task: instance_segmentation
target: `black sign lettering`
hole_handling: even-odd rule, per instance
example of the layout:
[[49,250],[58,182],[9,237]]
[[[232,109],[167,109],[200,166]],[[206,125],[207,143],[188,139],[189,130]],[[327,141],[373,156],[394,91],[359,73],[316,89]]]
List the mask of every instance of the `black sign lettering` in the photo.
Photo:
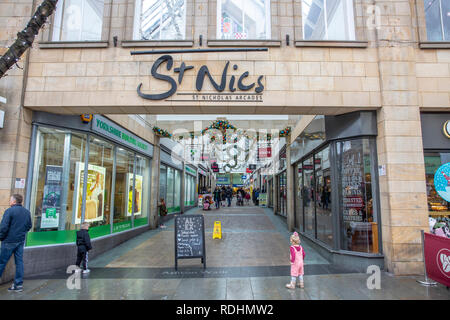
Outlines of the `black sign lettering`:
[[160,100],[165,99],[171,96],[175,93],[177,89],[177,85],[175,81],[169,76],[164,75],[157,73],[157,70],[163,62],[167,61],[167,70],[171,69],[173,65],[173,58],[169,55],[165,55],[157,59],[152,67],[151,72],[152,76],[157,79],[169,82],[171,85],[171,89],[165,93],[152,95],[150,94],[145,94],[141,92],[142,82],[138,87],[137,91],[140,96],[145,99],[154,100]]

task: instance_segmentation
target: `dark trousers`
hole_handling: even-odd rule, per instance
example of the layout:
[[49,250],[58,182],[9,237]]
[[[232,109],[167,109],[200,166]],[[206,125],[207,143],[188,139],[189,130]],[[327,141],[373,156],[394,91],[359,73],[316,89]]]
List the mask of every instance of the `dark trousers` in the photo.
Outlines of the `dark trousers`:
[[0,257],[0,277],[1,277],[6,266],[11,256],[14,254],[15,263],[16,267],[16,271],[14,280],[14,284],[17,286],[23,285],[23,279],[24,271],[23,258],[24,242],[12,243],[8,243],[2,242],[1,246]]
[[87,269],[88,253],[86,250],[82,250],[78,249],[77,256],[76,265],[84,270],[86,270]]

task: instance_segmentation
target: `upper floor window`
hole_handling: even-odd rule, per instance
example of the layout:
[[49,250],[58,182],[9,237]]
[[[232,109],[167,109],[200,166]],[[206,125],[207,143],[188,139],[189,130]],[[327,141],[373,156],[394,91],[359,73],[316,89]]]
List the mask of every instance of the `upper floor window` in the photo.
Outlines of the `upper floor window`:
[[186,32],[186,0],[136,0],[135,15],[133,38],[135,40],[184,40]]
[[59,0],[58,2],[53,24],[52,39],[54,41],[96,41],[101,40],[103,19],[104,0]]
[[270,22],[270,0],[218,0],[217,4],[217,39],[230,39],[234,40],[249,39],[271,39]]
[[450,41],[450,0],[424,0],[424,6],[428,41]]
[[355,40],[355,27],[353,7],[353,0],[302,0],[302,11],[303,33],[304,40]]

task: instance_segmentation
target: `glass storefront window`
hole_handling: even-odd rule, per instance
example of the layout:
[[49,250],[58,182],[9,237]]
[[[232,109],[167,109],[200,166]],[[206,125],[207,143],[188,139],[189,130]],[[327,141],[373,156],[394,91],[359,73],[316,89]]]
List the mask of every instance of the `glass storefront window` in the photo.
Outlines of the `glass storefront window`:
[[167,1],[149,0],[136,0],[135,9],[134,36],[133,36],[134,40],[181,40],[185,39],[186,29],[186,0],[171,0]]
[[302,163],[300,162],[295,166],[296,178],[296,196],[295,201],[296,209],[295,207],[296,221],[296,226],[300,231],[304,231],[303,212],[303,182]]
[[54,16],[53,27],[52,41],[97,41],[101,40],[103,20],[104,0],[60,0],[57,4],[56,11]]
[[[440,166],[450,162],[450,152],[425,152],[425,167],[426,181],[427,195],[429,215],[434,218],[441,217],[450,217],[450,203],[440,196],[436,190],[434,178],[436,173]],[[442,188],[441,192],[446,192],[446,188]],[[446,173],[442,173],[445,179]]]
[[[88,135],[69,130],[38,126],[36,133],[36,146],[33,173],[32,186],[30,192],[30,211],[32,215],[33,226],[27,237],[27,246],[43,245],[75,242],[75,234],[83,220],[83,198],[85,193],[84,221],[90,223],[90,238],[97,238],[111,233],[111,222],[114,222],[113,232],[123,231],[132,227],[131,219],[133,206],[135,219],[142,219],[136,223],[134,227],[147,224],[150,187],[150,159],[119,147],[93,134]],[[87,159],[87,183],[85,184],[85,175],[86,157]],[[136,179],[134,175],[134,164],[136,160]],[[88,157],[85,156],[87,144],[89,149]],[[116,161],[116,169],[114,173],[114,161]],[[135,200],[133,205],[133,195]]]
[[115,183],[114,206],[114,217],[113,232],[119,232],[132,228],[131,220],[132,216],[133,198],[133,189],[134,167],[134,153],[131,152],[117,146],[116,151],[116,164]]
[[[159,197],[160,198],[164,199],[166,203],[166,206],[168,209],[167,204],[167,196],[166,192],[167,188],[167,168],[165,165],[161,165],[160,168],[159,191]],[[158,198],[158,203],[159,201],[160,200]]]
[[174,169],[168,166],[167,171],[167,194],[166,205],[169,213],[173,212],[175,211],[174,204]]
[[150,169],[151,171],[150,161],[148,158],[137,155],[136,158],[136,172],[135,191],[136,203],[138,207],[135,209],[134,218],[134,226],[136,227],[148,224],[148,213],[150,209]]
[[317,230],[317,238],[330,246],[333,246],[332,216],[331,203],[331,176],[329,152],[329,145],[326,148],[316,154],[314,158],[314,164],[316,177],[315,182],[316,208]]
[[270,0],[217,0],[217,39],[231,39],[235,40],[252,39],[271,39],[270,22]]
[[[112,181],[114,156],[114,145],[95,137],[91,137],[89,147],[88,180],[86,194],[85,221],[90,223],[90,232],[91,238],[110,234],[111,200]],[[76,181],[81,181],[78,190],[83,190],[84,184],[83,185],[84,163],[79,162],[77,174],[80,176]],[[81,209],[82,196],[78,198],[78,209]]]
[[355,40],[355,28],[353,8],[353,0],[302,0],[302,11],[303,33],[304,40]]
[[378,253],[378,227],[373,207],[371,175],[371,168],[373,165],[370,154],[369,139],[357,139],[337,143],[337,162],[339,175],[340,213],[340,224],[342,232],[341,243],[341,248],[345,250],[372,253]]
[[450,41],[450,1],[446,0],[424,0],[424,8],[426,24],[427,36],[428,41]]
[[181,210],[181,175],[179,170],[175,170],[174,187],[174,210],[177,211],[177,212]]
[[310,235],[315,236],[315,209],[314,202],[315,204],[314,177],[314,169],[313,160],[312,156],[307,159],[303,161],[302,172],[303,170],[303,180],[304,184],[303,189],[304,216],[305,224],[305,232]]

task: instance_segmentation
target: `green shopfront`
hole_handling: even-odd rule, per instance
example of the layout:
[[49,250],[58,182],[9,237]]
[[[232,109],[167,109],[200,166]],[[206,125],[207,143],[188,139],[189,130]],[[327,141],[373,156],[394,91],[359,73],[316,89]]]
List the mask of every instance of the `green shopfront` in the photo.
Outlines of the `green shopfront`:
[[94,115],[92,121],[84,124],[79,116],[64,116],[34,111],[33,117],[32,146],[28,170],[27,201],[25,205],[31,212],[33,225],[27,237],[26,247],[70,243],[74,243],[77,230],[84,221],[90,224],[90,235],[92,239],[110,236],[148,225],[148,215],[150,204],[151,159],[153,154],[153,145],[123,128],[107,118],[99,115]]

